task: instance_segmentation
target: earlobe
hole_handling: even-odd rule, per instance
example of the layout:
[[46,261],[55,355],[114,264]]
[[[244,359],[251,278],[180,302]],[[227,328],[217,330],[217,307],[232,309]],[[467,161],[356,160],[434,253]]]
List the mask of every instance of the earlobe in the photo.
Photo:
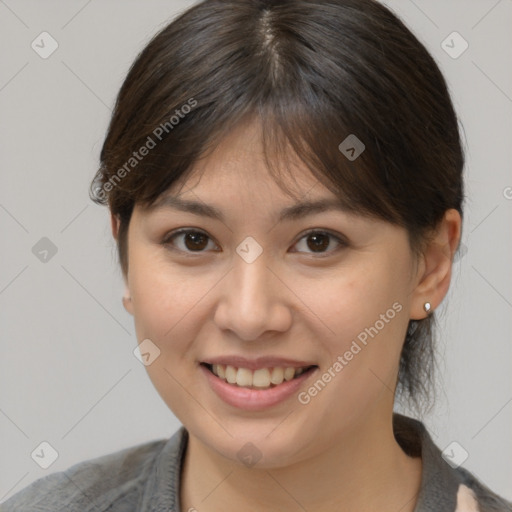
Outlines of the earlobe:
[[411,319],[420,320],[429,316],[441,303],[448,291],[451,279],[453,257],[460,241],[462,219],[458,211],[454,209],[450,209],[445,212],[445,215],[428,244],[423,255],[424,263],[421,267],[421,273],[418,277],[418,282],[413,292],[411,304]]
[[125,309],[129,314],[133,315],[133,307],[132,300],[130,292],[127,285],[126,285],[124,294],[122,298],[122,302]]

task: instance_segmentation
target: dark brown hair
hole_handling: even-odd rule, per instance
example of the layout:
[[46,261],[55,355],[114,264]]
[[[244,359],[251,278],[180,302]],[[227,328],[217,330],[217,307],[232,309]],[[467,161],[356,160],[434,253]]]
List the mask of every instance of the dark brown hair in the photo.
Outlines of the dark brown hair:
[[[266,162],[277,182],[282,183],[274,166],[287,162],[287,155],[296,155],[320,182],[324,183],[354,212],[382,219],[406,228],[413,252],[419,255],[428,234],[435,228],[447,209],[456,208],[462,216],[464,154],[459,135],[457,117],[442,73],[424,46],[390,9],[373,0],[206,0],[187,10],[157,34],[137,57],[121,87],[101,154],[101,165],[91,185],[91,196],[96,203],[106,204],[121,221],[117,247],[123,273],[127,273],[127,229],[134,206],[149,207],[177,181],[185,179],[195,163],[240,123],[252,117],[261,121]],[[434,316],[418,321],[410,320],[401,356],[396,397],[409,397],[416,406],[430,397],[434,359],[432,328]],[[364,144],[364,151],[354,160],[349,159],[340,143],[353,134]]]

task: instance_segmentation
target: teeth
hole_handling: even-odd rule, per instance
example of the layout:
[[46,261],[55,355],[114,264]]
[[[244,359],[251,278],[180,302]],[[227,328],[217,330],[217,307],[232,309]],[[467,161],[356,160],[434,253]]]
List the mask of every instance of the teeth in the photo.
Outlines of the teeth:
[[277,368],[273,368],[270,380],[272,384],[277,385],[282,383],[284,379],[284,369],[281,367],[275,367]]
[[252,384],[252,372],[248,369],[243,368],[239,368],[237,373],[236,376],[236,382],[238,386],[251,386]]
[[224,379],[225,377],[225,367],[222,365],[213,365],[214,367],[214,371],[220,378]]
[[295,370],[293,367],[289,367],[284,370],[284,379],[287,381],[292,380],[295,374]]
[[270,371],[266,368],[262,368],[264,369],[259,369],[253,372],[252,377],[252,385],[256,387],[263,387],[261,388],[269,387],[271,382],[270,379]]
[[212,371],[215,375],[231,384],[235,384],[240,387],[244,387],[264,389],[281,384],[285,381],[289,381],[305,372],[305,368],[284,367],[267,368],[263,368],[253,371],[246,368],[238,368],[228,365],[216,364],[212,366]]
[[228,383],[233,384],[237,383],[236,382],[237,376],[237,372],[236,368],[233,367],[228,365],[225,370],[225,377]]

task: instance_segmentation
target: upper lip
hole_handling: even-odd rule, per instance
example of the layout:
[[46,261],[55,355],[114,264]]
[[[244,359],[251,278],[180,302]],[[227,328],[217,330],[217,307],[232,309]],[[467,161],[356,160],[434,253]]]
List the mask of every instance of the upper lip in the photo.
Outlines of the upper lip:
[[282,357],[263,356],[258,358],[248,359],[245,357],[232,355],[234,356],[221,356],[208,358],[202,361],[202,363],[228,365],[238,368],[246,368],[251,370],[255,370],[263,368],[283,367],[284,368],[290,367],[299,368],[315,366],[312,362],[294,360]]

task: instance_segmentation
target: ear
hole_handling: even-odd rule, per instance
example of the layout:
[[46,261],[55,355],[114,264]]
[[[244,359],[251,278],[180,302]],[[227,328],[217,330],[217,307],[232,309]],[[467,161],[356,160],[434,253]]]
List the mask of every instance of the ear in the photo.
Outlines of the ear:
[[131,297],[129,289],[127,285],[125,283],[125,290],[124,294],[122,298],[122,302],[125,309],[129,314],[133,315],[133,306]]
[[421,263],[418,267],[417,284],[412,294],[411,309],[411,319],[419,321],[427,316],[423,305],[428,301],[431,305],[431,312],[439,306],[449,289],[452,271],[453,258],[460,242],[462,221],[461,217],[458,211],[454,209],[448,209],[434,232],[423,253]]
[[120,223],[120,219],[119,215],[113,214],[115,213],[110,212],[111,220],[111,224],[112,234],[115,240],[119,239],[118,238],[119,229]]
[[[123,277],[125,284],[125,290],[122,298],[122,302],[124,307],[127,312],[133,315],[133,306],[130,292],[126,276]],[[119,215],[116,215],[111,212],[111,224],[112,234],[116,242],[118,239],[120,223],[120,219]]]

